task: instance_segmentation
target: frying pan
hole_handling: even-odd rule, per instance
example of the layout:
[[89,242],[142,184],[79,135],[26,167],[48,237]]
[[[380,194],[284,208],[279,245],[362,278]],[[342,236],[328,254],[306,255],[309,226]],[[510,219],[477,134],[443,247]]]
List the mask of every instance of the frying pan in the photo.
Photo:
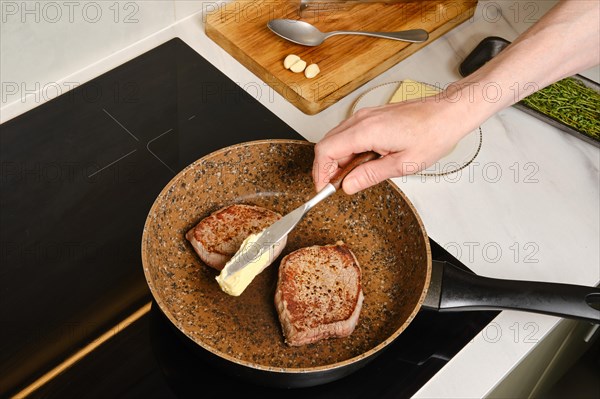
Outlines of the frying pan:
[[[215,279],[218,272],[202,263],[185,238],[185,233],[200,220],[221,207],[235,203],[259,205],[286,214],[315,195],[311,174],[314,151],[313,143],[297,140],[262,140],[238,144],[214,152],[189,165],[170,181],[157,197],[149,212],[143,231],[141,252],[145,276],[156,304],[185,342],[215,364],[235,376],[259,384],[277,387],[305,387],[318,385],[339,379],[359,369],[377,356],[404,331],[422,307],[446,311],[466,310],[515,309],[563,316],[600,323],[600,312],[588,304],[600,299],[599,288],[560,284],[490,279],[463,271],[449,264],[433,262],[427,233],[415,208],[408,199],[393,183],[386,181],[352,196],[338,192],[312,209],[289,235],[286,246],[279,258],[256,278],[239,297],[230,296],[221,291]],[[342,239],[354,252],[361,266],[364,301],[358,324],[350,337],[329,339],[299,347],[285,345],[274,304],[278,265],[283,256],[304,246],[330,244]]]

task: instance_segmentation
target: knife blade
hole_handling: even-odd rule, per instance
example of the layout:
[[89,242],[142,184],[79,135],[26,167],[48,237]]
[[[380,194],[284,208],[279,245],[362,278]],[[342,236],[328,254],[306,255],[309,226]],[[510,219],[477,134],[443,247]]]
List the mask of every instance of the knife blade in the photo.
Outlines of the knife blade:
[[[272,250],[277,243],[281,242],[302,219],[307,212],[314,207],[317,203],[331,195],[336,191],[335,187],[330,183],[310,200],[286,215],[270,226],[259,235],[257,240],[250,243],[241,252],[228,267],[223,269],[225,276],[238,272],[248,264],[256,261],[262,257],[265,252]],[[272,262],[273,258],[268,260]]]
[[341,186],[344,178],[356,167],[361,164],[380,157],[377,153],[370,151],[358,155],[354,158],[331,179],[327,185],[308,201],[292,211],[265,229],[253,240],[249,236],[238,251],[224,267],[216,279],[223,291],[234,296],[240,295],[256,276],[272,263],[276,259],[272,259],[273,251],[313,207],[323,200],[336,192]]

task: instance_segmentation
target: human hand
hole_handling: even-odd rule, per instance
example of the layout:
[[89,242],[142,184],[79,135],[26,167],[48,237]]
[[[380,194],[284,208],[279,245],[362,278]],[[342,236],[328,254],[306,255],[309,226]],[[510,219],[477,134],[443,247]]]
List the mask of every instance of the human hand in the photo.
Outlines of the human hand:
[[[323,139],[316,144],[313,168],[313,179],[317,191],[325,186],[331,176],[355,154],[371,150],[378,153],[383,157],[358,166],[342,181],[345,193],[352,194],[376,184],[388,178],[415,173],[430,166],[449,152],[460,139],[498,111],[515,103],[531,93],[527,88],[534,86],[540,89],[554,82],[578,72],[597,65],[600,58],[599,11],[598,2],[584,1],[561,1],[525,32],[500,53],[466,78],[451,85],[438,95],[410,101],[361,110],[327,133]],[[565,32],[569,32],[570,40],[564,40]]]
[[460,139],[478,125],[472,116],[470,124],[464,117],[460,103],[451,101],[441,95],[378,107],[362,109],[330,131],[315,145],[315,157],[313,167],[313,178],[317,192],[328,183],[330,177],[349,162],[353,155],[371,150],[380,154],[382,158],[362,164],[355,169],[344,179],[343,188],[347,194],[352,194],[374,185],[386,179],[415,173],[428,167],[450,152]]

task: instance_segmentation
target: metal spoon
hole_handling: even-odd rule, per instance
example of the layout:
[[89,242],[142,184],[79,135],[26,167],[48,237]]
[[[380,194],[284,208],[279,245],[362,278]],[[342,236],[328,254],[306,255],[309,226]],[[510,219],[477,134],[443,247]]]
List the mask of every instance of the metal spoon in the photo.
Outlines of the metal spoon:
[[345,30],[333,31],[325,33],[315,27],[307,22],[289,19],[273,19],[268,22],[267,26],[276,34],[283,38],[295,43],[307,46],[319,46],[323,41],[332,36],[344,34],[351,35],[362,35],[417,43],[426,41],[429,37],[428,32],[422,29],[417,29],[394,32],[349,31]]

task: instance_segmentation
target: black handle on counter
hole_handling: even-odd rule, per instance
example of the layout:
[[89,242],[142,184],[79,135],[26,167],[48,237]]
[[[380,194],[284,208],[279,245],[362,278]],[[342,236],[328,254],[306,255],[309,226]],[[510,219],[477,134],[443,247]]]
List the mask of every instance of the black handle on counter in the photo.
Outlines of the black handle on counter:
[[596,324],[600,324],[600,311],[597,307],[600,303],[600,288],[568,284],[499,279],[483,277],[461,269],[447,262],[434,261],[430,286],[423,307],[440,311],[499,310],[519,310],[587,321]]

